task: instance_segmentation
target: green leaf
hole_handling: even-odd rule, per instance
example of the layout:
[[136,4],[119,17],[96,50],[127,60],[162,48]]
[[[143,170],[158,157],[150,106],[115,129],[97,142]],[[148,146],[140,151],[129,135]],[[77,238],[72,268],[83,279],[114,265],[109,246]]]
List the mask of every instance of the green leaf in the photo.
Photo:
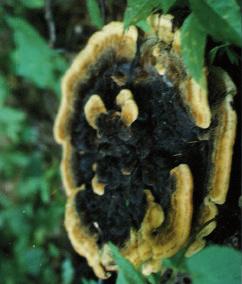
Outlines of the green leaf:
[[1,153],[0,165],[0,169],[1,173],[3,173],[8,176],[12,176],[14,172],[16,169],[20,169],[24,167],[28,164],[29,158],[25,153],[16,151],[17,150],[13,151],[12,150],[11,148],[10,151],[5,151]]
[[62,284],[68,284],[72,283],[74,276],[74,269],[72,263],[70,259],[66,258],[63,263],[62,266]]
[[60,254],[58,247],[54,244],[52,243],[51,242],[48,246],[49,254],[54,257],[57,258]]
[[60,283],[59,276],[57,272],[56,274],[56,269],[54,269],[53,265],[48,265],[48,266],[46,265],[43,271],[43,274],[41,276],[43,275],[43,278],[40,279],[41,283],[49,283],[51,278],[51,283]]
[[50,200],[50,188],[48,183],[44,178],[44,176],[42,180],[41,179],[40,188],[40,193],[41,199],[43,202],[44,203],[48,203]]
[[227,46],[225,48],[225,52],[227,55],[231,63],[235,65],[239,65],[240,58],[232,49]]
[[110,248],[114,259],[119,268],[119,274],[117,282],[117,284],[145,284],[145,280],[141,273],[135,269],[135,267],[126,259],[121,255],[118,249],[115,245],[111,244],[109,244],[109,246]]
[[[116,282],[116,284],[121,284],[132,283],[132,281],[130,282],[128,282],[123,271],[119,271]],[[138,282],[133,282],[136,283],[138,284]]]
[[40,35],[29,23],[24,20],[20,18],[15,18],[7,17],[7,21],[10,27],[13,29],[16,48],[12,55],[12,61],[15,68],[16,74],[22,76],[31,81],[41,88],[49,88],[55,91],[58,89],[60,76],[64,71],[66,65],[64,59],[59,56],[55,51],[50,48],[46,42]]
[[98,284],[96,281],[92,280],[82,279],[82,282],[80,283],[85,284]]
[[190,5],[192,10],[205,30],[209,34],[216,40],[237,45],[241,47],[242,45],[242,24],[241,20],[240,9],[238,5],[235,0],[199,0],[190,0]]
[[31,275],[35,276],[39,274],[41,269],[44,264],[45,260],[44,251],[40,248],[35,248],[33,244],[33,248],[27,250],[23,255],[23,259],[26,269]]
[[22,197],[27,197],[33,195],[34,195],[39,192],[41,192],[41,188],[42,186],[41,181],[42,183],[42,178],[41,176],[37,177],[30,176],[30,178],[26,180],[23,180],[20,184],[18,188],[19,192],[20,193]]
[[29,127],[31,126],[24,128],[22,132],[21,131],[22,136],[21,134],[21,139],[23,143],[27,143],[28,145],[37,143],[37,142],[39,138],[39,133],[37,128],[33,126],[34,127]]
[[162,264],[163,264],[164,267],[168,268],[172,268],[173,270],[180,271],[186,271],[186,261],[185,254],[187,250],[187,249],[186,245],[185,247],[181,248],[175,255],[169,258],[164,260]]
[[203,71],[204,65],[204,59],[206,39],[206,34],[203,28],[202,28],[195,15],[191,14],[186,19],[181,29],[181,47],[183,60],[188,73],[204,88],[206,84],[205,76]]
[[240,267],[242,258],[240,257],[242,256],[240,252],[228,247],[211,246],[204,249],[190,258],[187,259],[187,263],[188,269],[191,273],[194,284],[229,284],[227,283],[236,284],[240,284]]
[[188,7],[189,7],[189,0],[176,0],[175,4],[173,5],[177,8],[178,7],[183,7],[181,8]]
[[20,132],[22,129],[23,123],[26,117],[25,113],[19,110],[13,108],[7,107],[0,107],[0,132],[1,136],[5,136],[15,142],[19,140],[19,136]]
[[86,2],[88,13],[90,17],[91,21],[92,24],[98,28],[101,28],[104,24],[104,20],[101,13],[100,8],[97,2],[97,0],[86,0]]
[[147,33],[151,31],[151,27],[147,20],[145,19],[146,20],[142,20],[136,23],[137,26],[145,32]]
[[21,4],[25,6],[27,8],[34,9],[38,9],[43,7],[44,5],[44,0],[20,0]]
[[18,207],[17,208],[15,204],[15,207],[12,207],[7,210],[4,211],[5,217],[8,224],[8,228],[11,230],[11,234],[18,236],[19,232],[22,230],[26,233],[24,234],[29,234],[30,230],[30,225],[28,221],[29,221],[23,213],[22,215],[22,208]]
[[148,1],[144,0],[128,0],[127,6],[124,17],[124,26],[126,30],[130,25],[135,24],[140,21],[143,20],[145,20],[151,13],[154,9],[160,6],[160,0],[152,0]]
[[149,275],[145,278],[149,281],[147,282],[151,284],[156,284],[160,283],[161,275],[161,273],[153,273]]
[[171,7],[175,4],[177,0],[161,0],[161,7],[164,13],[167,13]]

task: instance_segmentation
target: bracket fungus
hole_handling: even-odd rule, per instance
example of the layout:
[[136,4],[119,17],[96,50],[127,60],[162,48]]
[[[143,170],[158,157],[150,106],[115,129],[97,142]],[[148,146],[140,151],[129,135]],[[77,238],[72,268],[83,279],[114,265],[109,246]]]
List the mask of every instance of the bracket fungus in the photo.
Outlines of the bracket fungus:
[[207,87],[203,89],[186,73],[180,54],[179,29],[174,26],[172,16],[161,16],[155,15],[149,20],[153,31],[145,35],[132,26],[127,32],[123,32],[123,23],[113,22],[91,36],[84,50],[80,52],[62,80],[62,101],[56,120],[54,129],[56,141],[62,145],[63,153],[61,168],[62,176],[67,198],[65,225],[70,240],[77,253],[85,257],[98,277],[107,278],[110,271],[117,269],[109,250],[108,242],[112,242],[120,248],[121,253],[136,266],[141,266],[145,274],[160,270],[160,260],[174,255],[184,246],[197,229],[209,221],[214,220],[196,234],[195,240],[188,249],[187,255],[191,255],[201,249],[205,244],[205,239],[216,227],[215,217],[218,213],[217,204],[224,204],[227,195],[236,125],[236,114],[231,105],[236,91],[234,84],[226,72],[219,68],[206,68]]

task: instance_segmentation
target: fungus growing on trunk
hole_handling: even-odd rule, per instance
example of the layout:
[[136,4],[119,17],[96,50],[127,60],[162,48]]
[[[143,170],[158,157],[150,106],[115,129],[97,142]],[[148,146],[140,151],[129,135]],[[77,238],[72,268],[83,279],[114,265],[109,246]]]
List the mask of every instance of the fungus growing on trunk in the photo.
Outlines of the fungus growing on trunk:
[[[84,256],[99,278],[108,278],[108,272],[116,269],[107,245],[110,240],[119,247],[122,254],[137,266],[142,265],[143,272],[148,274],[160,269],[160,259],[172,256],[185,245],[189,238],[197,229],[217,215],[217,204],[224,204],[227,195],[236,125],[236,115],[231,105],[236,90],[230,78],[222,69],[216,68],[207,70],[208,88],[203,90],[185,71],[180,54],[179,37],[179,30],[173,27],[171,16],[154,16],[149,20],[154,31],[149,34],[138,34],[144,44],[137,44],[138,31],[134,26],[124,33],[122,23],[112,22],[91,37],[86,47],[77,57],[63,79],[62,86],[62,100],[54,129],[56,141],[62,145],[63,155],[61,167],[63,180],[67,196],[65,224],[69,237],[74,248],[80,255]],[[216,224],[214,220],[202,229],[186,253],[190,255],[201,249],[205,244],[204,238],[214,230]]]

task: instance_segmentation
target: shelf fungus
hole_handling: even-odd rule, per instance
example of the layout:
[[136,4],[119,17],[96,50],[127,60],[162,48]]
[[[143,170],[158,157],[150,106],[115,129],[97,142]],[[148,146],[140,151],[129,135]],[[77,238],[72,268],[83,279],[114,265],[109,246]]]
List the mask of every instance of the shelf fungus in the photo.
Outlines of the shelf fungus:
[[62,82],[62,100],[54,129],[56,141],[62,145],[63,155],[61,166],[62,176],[67,198],[65,224],[71,243],[78,254],[85,257],[98,277],[107,278],[112,271],[117,269],[110,253],[108,243],[111,242],[118,246],[122,254],[147,274],[159,270],[162,259],[175,255],[193,237],[193,241],[187,251],[187,255],[191,255],[201,249],[205,244],[205,238],[215,229],[218,206],[225,202],[228,188],[236,126],[236,114],[232,106],[236,89],[228,74],[220,68],[215,67],[206,69],[207,87],[202,89],[186,72],[180,54],[179,30],[173,23],[172,15],[161,16],[155,15],[149,19],[153,31],[146,34],[133,27],[124,32],[122,23],[112,22],[93,35],[65,75]]

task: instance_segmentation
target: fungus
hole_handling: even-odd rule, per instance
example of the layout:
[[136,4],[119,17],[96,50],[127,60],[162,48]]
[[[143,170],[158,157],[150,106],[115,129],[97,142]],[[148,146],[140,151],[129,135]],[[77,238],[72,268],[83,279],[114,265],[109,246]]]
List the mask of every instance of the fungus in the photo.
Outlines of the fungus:
[[99,182],[98,179],[99,178],[95,175],[92,180],[91,182],[93,191],[97,194],[99,195],[103,195],[104,193],[105,186],[104,184]]
[[[154,15],[149,20],[153,31],[143,36],[143,45],[137,44],[138,31],[134,26],[124,33],[122,23],[112,22],[91,37],[87,45],[76,58],[62,81],[62,101],[56,120],[54,130],[56,141],[62,145],[63,151],[61,170],[67,197],[65,224],[71,243],[78,254],[85,257],[98,277],[105,278],[109,277],[109,272],[117,269],[107,244],[109,240],[118,246],[122,254],[136,266],[142,266],[143,273],[147,274],[160,270],[160,260],[174,255],[186,244],[192,234],[218,214],[217,204],[224,204],[227,195],[236,125],[236,115],[231,105],[236,89],[226,72],[218,68],[206,70],[208,85],[204,90],[186,73],[180,54],[179,29],[173,28],[172,15],[160,16]],[[197,233],[195,240],[187,251],[187,255],[191,255],[201,249],[206,243],[205,237],[213,231],[217,224],[214,220]]]
[[95,129],[97,129],[97,127],[96,122],[98,118],[102,113],[106,113],[106,109],[104,104],[101,99],[98,95],[92,95],[89,99],[84,108],[84,113],[87,121],[89,125]]
[[138,109],[137,105],[134,100],[133,97],[132,93],[128,90],[122,89],[118,95],[117,94],[116,101],[117,105],[120,106],[121,110],[121,119],[124,123],[126,126],[130,126],[137,118],[138,116]]

